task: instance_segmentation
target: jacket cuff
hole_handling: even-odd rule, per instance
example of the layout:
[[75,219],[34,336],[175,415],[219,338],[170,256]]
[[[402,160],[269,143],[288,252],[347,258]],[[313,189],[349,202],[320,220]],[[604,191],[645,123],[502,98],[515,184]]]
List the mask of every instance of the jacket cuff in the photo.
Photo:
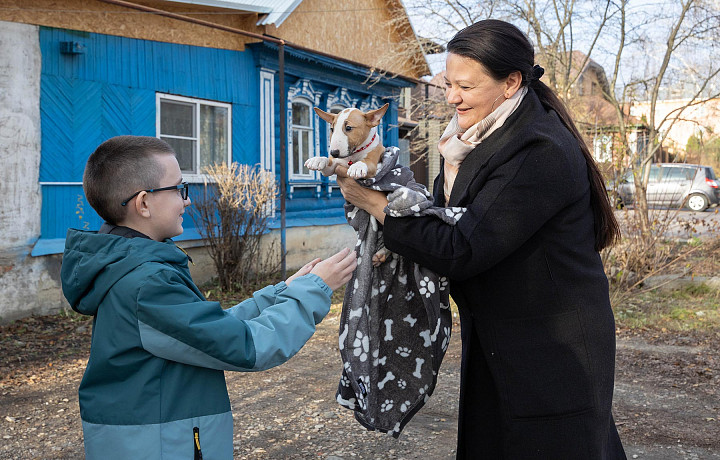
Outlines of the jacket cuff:
[[307,277],[315,282],[330,298],[333,292],[333,291],[318,275],[310,273],[310,274],[305,275],[302,277]]

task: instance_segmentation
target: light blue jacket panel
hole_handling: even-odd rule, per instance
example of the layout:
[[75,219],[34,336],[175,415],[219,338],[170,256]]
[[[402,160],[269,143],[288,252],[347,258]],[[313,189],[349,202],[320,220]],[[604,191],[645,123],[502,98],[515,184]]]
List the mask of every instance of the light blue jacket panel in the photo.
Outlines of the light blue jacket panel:
[[[143,347],[156,356],[177,362],[219,370],[246,371],[266,370],[281,364],[294,356],[315,331],[315,324],[319,323],[329,310],[329,305],[326,300],[331,295],[331,291],[318,275],[310,274],[294,280],[291,289],[283,282],[257,292],[249,299],[225,311],[194,309],[187,311],[170,301],[168,305],[158,305],[157,299],[143,293],[157,291],[170,282],[166,272],[161,272],[148,278],[140,288],[138,299],[138,324]],[[227,346],[234,342],[246,340],[245,333],[250,335],[255,353],[250,356],[245,345]],[[152,298],[152,304],[145,303],[145,298]]]
[[136,425],[107,425],[82,422],[86,460],[192,460],[194,456],[194,437],[193,428],[202,426],[198,438],[204,460],[233,460],[233,444],[226,441],[233,436],[233,421],[231,411],[220,414],[193,418],[158,424]]
[[[79,391],[80,407],[88,444],[88,459],[95,452],[107,453],[110,445],[116,458],[192,458],[164,454],[173,451],[166,439],[193,440],[193,428],[198,428],[204,452],[209,439],[218,452],[232,452],[232,417],[223,370],[260,370],[280,364],[296,353],[313,334],[315,327],[329,311],[331,289],[318,277],[310,274],[297,278],[288,286],[283,282],[256,292],[253,297],[225,311],[219,303],[207,301],[191,279],[187,264],[187,256],[169,240],[165,242],[69,230],[61,273],[64,295],[77,312],[94,316],[90,357]],[[159,446],[162,456],[135,454],[139,446]],[[156,452],[155,448],[145,447],[142,452]]]

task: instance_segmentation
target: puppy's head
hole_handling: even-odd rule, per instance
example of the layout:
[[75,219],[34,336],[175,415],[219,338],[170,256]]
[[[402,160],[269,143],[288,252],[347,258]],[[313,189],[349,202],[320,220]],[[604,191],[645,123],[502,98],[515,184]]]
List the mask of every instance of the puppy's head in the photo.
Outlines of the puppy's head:
[[335,158],[344,158],[350,156],[367,138],[372,128],[377,126],[390,105],[386,103],[384,106],[378,109],[364,113],[355,108],[347,108],[336,114],[325,112],[318,108],[313,108],[319,117],[331,124],[331,136],[329,150],[330,155]]

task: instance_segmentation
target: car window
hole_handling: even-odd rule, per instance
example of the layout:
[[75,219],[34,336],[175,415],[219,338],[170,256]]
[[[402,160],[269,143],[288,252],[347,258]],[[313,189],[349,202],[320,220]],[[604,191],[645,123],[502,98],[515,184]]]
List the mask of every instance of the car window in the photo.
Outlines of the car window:
[[663,168],[662,181],[665,182],[679,182],[685,179],[685,168],[678,168],[666,167]]
[[665,167],[663,168],[662,182],[678,182],[686,180],[692,179],[694,173],[694,169],[690,168],[680,167]]
[[650,183],[659,181],[660,177],[662,171],[660,167],[651,164],[650,169],[648,182]]
[[706,167],[705,170],[707,179],[708,178],[714,180],[716,179],[713,168],[709,167]]

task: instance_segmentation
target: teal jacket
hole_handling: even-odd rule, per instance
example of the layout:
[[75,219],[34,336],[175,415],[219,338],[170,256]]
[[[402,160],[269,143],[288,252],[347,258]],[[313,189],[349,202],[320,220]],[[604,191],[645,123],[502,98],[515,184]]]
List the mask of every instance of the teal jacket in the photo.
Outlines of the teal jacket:
[[87,459],[194,459],[199,446],[205,459],[233,459],[232,427],[233,420],[223,371],[259,371],[277,366],[292,357],[314,333],[315,327],[329,311],[331,290],[320,278],[312,274],[297,278],[289,286],[282,282],[255,292],[252,298],[224,311],[218,302],[208,302],[192,280],[187,266],[188,256],[171,241],[159,242],[144,238],[133,238],[75,230],[68,230],[61,274],[64,295],[76,312],[94,316],[90,357],[78,392]]

